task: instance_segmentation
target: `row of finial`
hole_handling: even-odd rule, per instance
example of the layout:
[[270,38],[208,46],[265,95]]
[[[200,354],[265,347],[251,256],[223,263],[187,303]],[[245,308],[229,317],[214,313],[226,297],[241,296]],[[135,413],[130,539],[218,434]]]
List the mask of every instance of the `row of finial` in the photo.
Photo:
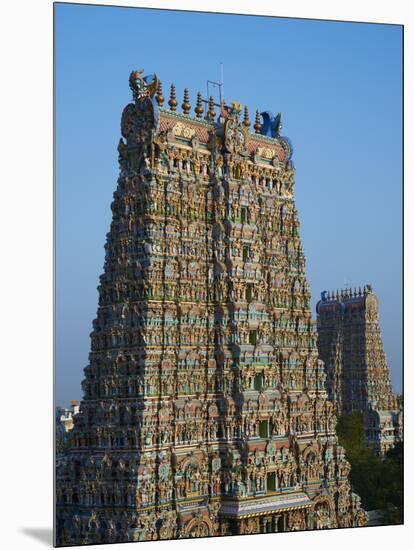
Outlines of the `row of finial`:
[[[177,110],[178,102],[177,102],[175,85],[171,83],[170,97],[168,103],[170,110],[175,112]],[[202,94],[198,91],[197,96],[196,105],[194,109],[197,118],[201,119],[204,112]],[[210,96],[208,102],[208,108],[205,119],[213,121],[216,116],[214,100],[213,96]],[[189,91],[185,87],[184,92],[183,102],[181,106],[185,115],[190,114],[191,106],[189,96]],[[159,107],[163,107],[165,99],[163,95],[161,82],[159,79],[158,83],[155,98]],[[259,111],[256,110],[254,129],[257,134],[260,134],[262,126]],[[248,109],[245,105],[244,110],[243,125],[247,128],[249,128],[251,123],[249,117]]]
[[354,289],[348,288],[343,289],[334,291],[328,291],[326,296],[327,300],[336,300],[345,299],[356,298],[364,296],[372,291],[372,285],[365,285],[362,290],[360,286],[359,286],[358,290],[355,286]]

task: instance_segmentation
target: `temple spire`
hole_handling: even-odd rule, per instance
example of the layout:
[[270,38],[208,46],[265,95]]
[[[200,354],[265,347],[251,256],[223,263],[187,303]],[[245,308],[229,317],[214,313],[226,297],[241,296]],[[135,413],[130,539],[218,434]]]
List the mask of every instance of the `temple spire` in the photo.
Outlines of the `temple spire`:
[[260,116],[260,114],[258,110],[256,110],[255,121],[254,127],[255,131],[256,134],[260,134],[260,133],[262,126]]
[[183,113],[186,115],[188,115],[190,111],[191,107],[191,105],[189,101],[189,92],[187,88],[185,88],[184,91],[184,96],[182,105]]
[[216,116],[216,113],[214,107],[214,100],[213,96],[210,96],[209,99],[209,103],[207,115],[207,118],[211,120],[214,120]]
[[156,100],[159,106],[159,107],[163,107],[164,102],[164,98],[162,94],[162,84],[160,80],[159,79],[157,86],[156,96]]
[[197,95],[197,100],[195,109],[196,117],[198,118],[202,118],[202,115],[204,111],[202,103],[202,97],[200,92],[198,92]]
[[170,98],[168,103],[170,107],[171,111],[176,111],[177,105],[176,94],[175,85],[173,84],[171,84]]
[[244,108],[244,114],[243,125],[248,128],[250,127],[250,121],[249,117],[248,108],[246,105]]

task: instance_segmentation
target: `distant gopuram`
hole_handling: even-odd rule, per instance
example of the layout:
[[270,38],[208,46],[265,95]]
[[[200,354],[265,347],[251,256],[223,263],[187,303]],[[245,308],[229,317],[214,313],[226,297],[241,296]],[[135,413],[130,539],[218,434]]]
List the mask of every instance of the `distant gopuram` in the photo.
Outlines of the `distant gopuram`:
[[91,336],[91,351],[82,386],[84,394],[74,426],[69,453],[57,470],[57,541],[58,545],[213,536],[355,526],[365,524],[365,514],[347,479],[350,468],[335,434],[334,404],[326,398],[324,364],[318,359],[316,325],[311,321],[310,294],[305,275],[305,259],[299,235],[299,221],[293,198],[294,174],[290,141],[280,135],[282,116],[256,112],[252,133],[248,109],[233,101],[230,105],[197,95],[193,118],[187,89],[179,114],[174,85],[166,108],[160,82],[155,75],[146,78],[138,70],[129,77],[134,100],[123,110],[119,151],[120,174],[112,205],[113,217],[106,244],[105,264],[99,287],[99,305]]
[[320,358],[324,361],[327,377],[327,387],[329,400],[336,401],[338,412],[348,414],[354,411],[362,411],[364,418],[365,437],[376,453],[382,455],[402,439],[402,400],[392,392],[389,372],[383,346],[379,324],[378,301],[372,290],[371,285],[366,285],[363,290],[349,289],[333,292],[323,292],[317,306],[318,348]]

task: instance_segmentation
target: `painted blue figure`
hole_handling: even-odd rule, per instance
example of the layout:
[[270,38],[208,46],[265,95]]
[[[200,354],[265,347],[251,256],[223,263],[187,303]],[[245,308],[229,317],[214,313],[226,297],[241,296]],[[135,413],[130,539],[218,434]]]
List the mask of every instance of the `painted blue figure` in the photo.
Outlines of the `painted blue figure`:
[[144,105],[148,98],[152,105],[154,128],[157,128],[158,122],[158,105],[155,99],[155,95],[158,83],[158,78],[154,73],[143,77],[143,69],[135,71],[132,71],[129,78],[129,82],[130,88],[133,93],[133,97],[136,104]]
[[266,136],[274,138],[280,136],[280,131],[282,127],[282,116],[280,112],[275,117],[271,111],[265,111],[261,113],[263,121],[261,130],[261,134]]
[[144,81],[147,86],[153,85],[157,83],[157,78],[155,74],[151,74],[144,77],[143,78]]
[[327,300],[327,296],[328,292],[326,290],[321,292],[321,300],[324,302],[328,301]]

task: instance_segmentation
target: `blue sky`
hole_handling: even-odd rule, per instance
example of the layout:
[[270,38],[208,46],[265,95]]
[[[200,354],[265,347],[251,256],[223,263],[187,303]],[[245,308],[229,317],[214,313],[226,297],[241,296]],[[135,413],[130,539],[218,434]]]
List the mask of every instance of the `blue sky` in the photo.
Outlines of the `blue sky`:
[[64,405],[81,397],[80,383],[88,360],[92,322],[96,315],[98,298],[97,287],[104,261],[104,245],[111,218],[110,205],[118,176],[117,153],[122,108],[131,100],[128,80],[130,70],[145,68],[145,74],[156,72],[163,83],[166,99],[171,82],[175,83],[180,104],[184,87],[188,87],[193,103],[197,91],[206,92],[206,81],[220,79],[220,62],[224,65],[224,93],[226,101],[236,100],[248,106],[252,118],[256,109],[283,112],[283,133],[293,142],[296,171],[296,202],[301,222],[301,235],[307,261],[307,276],[312,290],[312,312],[322,290],[372,283],[380,301],[380,321],[394,389],[401,391],[402,352],[402,30],[400,26],[225,15],[109,7],[57,4],[55,8],[56,58],[56,266],[57,403]]

